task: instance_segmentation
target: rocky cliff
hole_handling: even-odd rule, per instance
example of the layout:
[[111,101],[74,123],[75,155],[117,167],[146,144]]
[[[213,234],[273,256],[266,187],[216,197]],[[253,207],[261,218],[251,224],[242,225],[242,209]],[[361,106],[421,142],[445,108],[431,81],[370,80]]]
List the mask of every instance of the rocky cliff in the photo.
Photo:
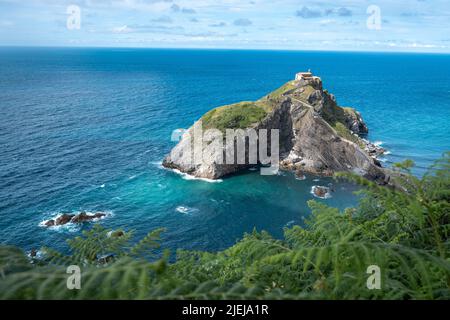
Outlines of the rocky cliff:
[[[299,80],[291,81],[259,100],[250,102],[242,102],[213,109],[200,118],[203,129],[216,129],[223,132],[227,129],[257,130],[264,129],[279,129],[279,161],[281,169],[294,170],[299,174],[306,173],[329,175],[339,171],[351,171],[373,180],[381,182],[385,181],[385,173],[376,157],[384,151],[362,137],[369,131],[360,114],[355,109],[338,106],[335,97],[323,89],[321,78],[315,77],[309,81]],[[220,154],[214,153],[208,154],[208,144],[204,144],[202,152],[207,159],[199,164],[192,161],[194,124],[164,160],[162,165],[197,177],[215,179],[234,173],[249,167],[249,155],[247,150],[244,164],[224,164],[219,160],[227,151],[225,146]]]

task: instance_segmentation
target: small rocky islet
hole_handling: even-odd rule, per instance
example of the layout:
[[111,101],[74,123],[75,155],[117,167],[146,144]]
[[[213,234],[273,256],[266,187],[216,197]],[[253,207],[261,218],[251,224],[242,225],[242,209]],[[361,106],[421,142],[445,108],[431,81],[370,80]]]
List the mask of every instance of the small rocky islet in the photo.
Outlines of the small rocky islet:
[[329,198],[331,195],[331,188],[323,186],[313,186],[311,190],[311,192],[315,197],[323,199]]
[[[227,129],[253,129],[257,131],[261,129],[279,129],[280,169],[294,171],[299,179],[303,179],[305,173],[316,175],[331,176],[337,172],[352,172],[381,184],[390,184],[391,172],[383,167],[377,157],[385,153],[384,149],[366,139],[369,130],[360,113],[353,108],[339,106],[334,95],[323,88],[322,79],[309,72],[302,72],[297,74],[294,80],[288,82],[278,89],[256,101],[242,102],[213,109],[200,118],[203,129],[217,129],[223,131]],[[198,178],[216,179],[248,169],[252,164],[225,164],[218,160],[217,154],[208,154],[207,146],[203,146],[203,159],[210,157],[201,163],[192,163],[193,143],[190,138],[196,124],[194,124],[177,144],[163,161],[163,166],[170,169],[175,169]],[[223,154],[228,151],[224,145]],[[245,152],[248,160],[248,147]]]
[[56,219],[51,219],[43,222],[43,226],[48,227],[60,226],[65,225],[70,223],[77,224],[78,224],[95,220],[103,218],[107,215],[103,212],[92,213],[94,214],[89,214],[85,212],[81,212],[78,214],[64,213],[55,218]]

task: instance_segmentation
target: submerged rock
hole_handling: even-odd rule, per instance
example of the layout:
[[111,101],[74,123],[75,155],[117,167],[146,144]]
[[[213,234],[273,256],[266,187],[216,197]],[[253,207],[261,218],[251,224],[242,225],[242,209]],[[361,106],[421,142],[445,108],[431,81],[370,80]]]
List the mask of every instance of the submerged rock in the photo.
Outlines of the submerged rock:
[[[280,168],[307,173],[330,176],[339,171],[355,172],[371,180],[384,183],[386,175],[375,157],[381,150],[375,149],[359,136],[367,134],[368,129],[361,116],[356,110],[338,106],[335,97],[323,89],[321,78],[304,73],[280,88],[255,102],[245,102],[221,107],[211,110],[200,119],[203,129],[216,129],[220,132],[225,132],[225,129],[242,129],[246,135],[253,129],[257,131],[275,129],[279,129],[279,140]],[[163,161],[163,167],[177,170],[199,178],[217,179],[251,167],[249,147],[245,151],[245,163],[225,164],[221,162],[231,150],[225,143],[220,153],[210,152],[208,143],[201,145],[203,161],[197,162],[193,161],[194,145],[193,136],[199,121],[183,135],[181,140]],[[232,147],[236,155],[236,142]],[[259,153],[256,161],[261,162]]]
[[296,178],[296,179],[301,180],[305,180],[306,178],[306,177],[301,170],[296,170],[295,174]]
[[313,186],[312,188],[312,192],[314,196],[324,199],[330,197],[330,188],[322,186]]

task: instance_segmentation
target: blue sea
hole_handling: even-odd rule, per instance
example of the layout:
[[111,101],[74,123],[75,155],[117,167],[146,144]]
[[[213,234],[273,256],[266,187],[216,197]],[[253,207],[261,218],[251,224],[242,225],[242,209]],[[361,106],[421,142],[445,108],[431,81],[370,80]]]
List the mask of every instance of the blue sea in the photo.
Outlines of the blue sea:
[[[204,113],[214,107],[239,101],[257,99],[292,79],[296,72],[310,69],[322,78],[326,88],[335,95],[340,105],[354,107],[361,112],[370,129],[369,139],[380,143],[390,152],[383,160],[386,166],[405,159],[413,159],[417,165],[414,173],[422,175],[427,167],[446,150],[450,150],[450,55],[414,54],[214,50],[35,48],[0,48],[0,243],[17,245],[27,250],[47,245],[66,251],[65,240],[75,236],[93,224],[45,229],[40,223],[63,212],[107,212],[108,216],[99,222],[106,227],[134,230],[137,238],[160,226],[168,228],[163,237],[165,248],[219,250],[231,245],[245,233],[255,229],[268,231],[280,238],[284,226],[303,224],[309,213],[306,201],[314,199],[342,209],[357,204],[356,186],[327,179],[308,176],[306,180],[298,180],[289,172],[276,176],[261,176],[258,172],[250,171],[214,183],[198,180],[192,180],[161,168],[161,161],[174,145],[170,138],[173,130],[188,127]],[[326,185],[332,183],[334,191],[329,199],[317,199],[310,193],[312,185]]]

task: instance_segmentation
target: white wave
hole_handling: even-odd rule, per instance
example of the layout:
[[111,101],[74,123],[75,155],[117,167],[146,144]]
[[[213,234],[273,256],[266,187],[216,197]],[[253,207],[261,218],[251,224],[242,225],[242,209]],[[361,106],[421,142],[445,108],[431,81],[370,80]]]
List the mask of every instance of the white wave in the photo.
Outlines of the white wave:
[[384,142],[382,141],[375,141],[373,144],[378,147],[381,147],[379,146],[383,145]]
[[218,179],[216,180],[198,177],[193,176],[186,173],[184,173],[177,169],[173,169],[165,168],[163,169],[171,171],[179,175],[185,180],[198,180],[210,183],[219,183],[224,181],[222,179]]
[[180,213],[186,214],[196,212],[200,210],[196,208],[194,208],[183,206],[178,206],[175,210]]
[[160,169],[170,171],[179,175],[185,180],[198,180],[211,183],[219,183],[224,181],[221,179],[215,179],[217,180],[212,179],[202,178],[196,177],[192,175],[179,171],[181,170],[175,169],[167,168],[163,166],[161,161],[159,162],[152,162],[152,164],[156,166]]
[[186,173],[184,173],[177,169],[167,168],[162,165],[162,162],[152,162],[152,164],[157,166],[160,169],[170,171],[175,173],[179,175],[185,180],[198,180],[211,183],[219,183],[224,181],[222,179],[218,179],[214,180],[215,179],[210,179],[198,177],[193,176]]
[[160,169],[167,169],[163,167],[162,162],[163,161],[158,161],[156,162],[151,162],[149,163],[155,166]]
[[[315,197],[322,199],[327,199],[332,197],[330,193],[330,189],[329,187],[321,186],[312,186],[311,189],[310,193]],[[318,196],[314,193],[314,189],[317,187],[319,187],[327,190],[325,195],[323,197],[319,196]]]
[[68,232],[72,233],[77,232],[80,230],[81,225],[79,224],[75,224],[69,223],[62,225],[55,226],[51,226],[49,227],[45,226],[45,222],[47,222],[47,220],[45,220],[39,223],[40,228],[41,227],[43,227],[49,230],[55,231],[58,232]]
[[385,162],[389,159],[386,158],[386,156],[392,153],[389,151],[385,151],[384,153],[377,157],[375,158],[379,161],[384,163]]
[[105,186],[107,185],[103,184],[99,187],[101,188],[105,188]]

